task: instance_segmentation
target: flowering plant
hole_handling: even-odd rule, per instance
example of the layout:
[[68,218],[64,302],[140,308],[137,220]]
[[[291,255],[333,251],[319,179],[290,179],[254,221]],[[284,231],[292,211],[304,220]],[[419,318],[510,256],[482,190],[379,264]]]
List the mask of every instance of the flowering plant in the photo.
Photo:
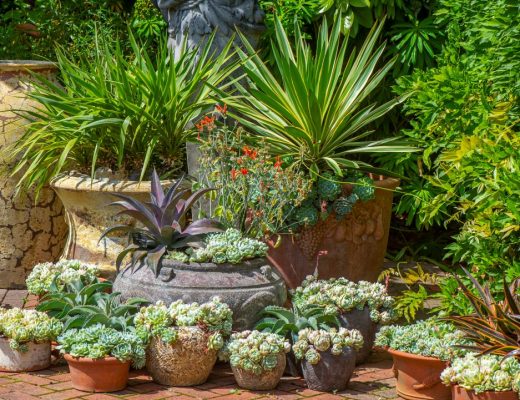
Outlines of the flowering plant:
[[0,336],[9,339],[9,344],[12,349],[24,352],[28,350],[26,344],[29,342],[46,342],[55,340],[62,330],[62,324],[59,320],[49,317],[47,314],[33,310],[23,310],[18,308],[6,309],[0,308]]
[[293,351],[297,359],[301,359],[305,358],[310,364],[316,364],[321,360],[320,352],[325,352],[330,350],[333,355],[340,355],[346,347],[350,347],[357,351],[364,345],[363,337],[358,330],[348,330],[344,328],[325,330],[314,330],[307,328],[298,332],[298,339],[293,346]]
[[96,359],[112,356],[123,362],[128,361],[132,361],[132,365],[136,368],[142,368],[145,363],[145,344],[139,336],[133,330],[129,330],[122,332],[101,324],[97,324],[86,328],[66,330],[62,335],[58,337],[59,348],[62,353],[68,354],[74,357],[84,357]]
[[451,362],[451,365],[442,372],[441,379],[445,385],[457,384],[465,389],[473,391],[478,394],[487,391],[509,391],[511,390],[520,391],[520,362],[513,358],[504,358],[500,356],[492,355],[486,355],[478,356],[472,353],[468,353],[463,358],[457,358]]
[[470,344],[464,337],[464,333],[458,330],[451,324],[440,321],[434,318],[430,319],[406,326],[393,325],[382,327],[376,336],[376,346],[388,347],[395,350],[428,357],[434,357],[446,361],[465,354],[466,350],[456,347]]
[[136,328],[140,336],[147,342],[153,337],[158,337],[166,343],[172,344],[175,343],[179,336],[179,331],[188,332],[192,332],[191,328],[196,327],[205,332],[208,336],[208,349],[218,350],[222,348],[224,344],[224,336],[230,336],[232,325],[232,312],[228,305],[221,302],[218,297],[214,297],[211,301],[202,304],[194,303],[189,304],[183,303],[181,300],[171,303],[168,308],[164,303],[160,301],[153,305],[141,308],[134,319]]
[[54,281],[56,285],[60,290],[66,284],[79,279],[83,279],[86,284],[94,282],[99,274],[99,271],[96,265],[88,264],[78,260],[65,260],[54,263],[46,262],[35,265],[28,277],[26,281],[28,292],[35,295],[40,295],[48,293]]
[[230,341],[222,352],[229,358],[231,365],[252,372],[257,375],[275,368],[278,364],[278,358],[280,354],[288,353],[291,348],[290,343],[282,336],[277,334],[264,332],[246,330],[232,335]]
[[372,321],[383,324],[390,323],[394,317],[393,307],[394,303],[394,299],[388,295],[385,286],[379,283],[373,283],[362,281],[355,283],[343,278],[332,278],[328,280],[319,280],[313,276],[307,276],[300,286],[294,290],[293,297],[293,301],[297,304],[314,304],[324,307],[327,313],[331,314],[344,313],[354,309],[362,310],[365,307],[369,307]]

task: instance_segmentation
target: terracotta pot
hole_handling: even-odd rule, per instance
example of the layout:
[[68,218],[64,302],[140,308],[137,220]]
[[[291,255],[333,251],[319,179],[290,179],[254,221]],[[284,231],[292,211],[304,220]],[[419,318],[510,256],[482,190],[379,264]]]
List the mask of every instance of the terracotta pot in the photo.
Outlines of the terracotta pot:
[[473,391],[464,388],[458,385],[452,385],[451,388],[452,396],[452,400],[516,400],[520,399],[520,397],[518,393],[514,391],[488,391],[478,394]]
[[22,352],[12,349],[9,344],[9,340],[5,338],[0,338],[0,371],[7,372],[11,372],[34,371],[44,369],[50,366],[51,362],[51,346],[50,342],[38,343],[30,342],[26,344],[28,348],[27,352]]
[[356,356],[356,352],[350,348],[345,348],[342,354],[338,355],[333,355],[329,350],[325,352],[320,352],[321,359],[316,365],[311,364],[305,359],[301,362],[304,378],[309,389],[319,391],[329,392],[336,391],[343,391],[347,386],[355,368]]
[[[318,265],[318,276],[322,279],[337,277],[343,277],[356,282],[361,280],[375,281],[380,273],[383,265],[388,240],[392,206],[393,190],[399,185],[399,180],[391,178],[374,181],[376,187],[375,199],[367,202],[358,201],[353,208],[352,212],[343,219],[337,220],[335,215],[331,215],[324,221],[319,221],[316,225],[302,230],[298,235],[283,235],[280,245],[275,248],[271,242],[268,258],[279,271],[290,288],[297,288],[307,275],[312,275]],[[351,185],[344,185],[344,194],[351,192]],[[319,252],[327,252],[319,256]]]
[[418,399],[427,400],[451,400],[451,389],[443,384],[440,379],[441,373],[449,364],[436,358],[422,356],[404,352],[388,349],[394,360],[394,370],[397,380],[397,392],[399,396],[405,399],[414,400]]
[[122,362],[114,357],[107,357],[100,359],[83,358],[83,357],[78,358],[65,354],[64,357],[69,366],[71,380],[74,388],[81,391],[90,392],[112,392],[121,390],[126,387],[129,374],[130,362]]
[[373,347],[377,330],[377,324],[372,321],[370,317],[370,310],[367,306],[362,310],[354,309],[346,313],[339,315],[340,322],[343,327],[350,330],[353,329],[359,330],[362,335],[364,340],[363,347],[356,353],[356,365],[363,363],[368,358]]
[[[0,161],[0,252],[2,256],[0,264],[0,288],[24,288],[26,278],[36,263],[58,260],[64,245],[67,229],[63,215],[63,206],[53,191],[46,187],[42,189],[37,203],[33,191],[15,196],[15,187],[21,175],[9,176],[13,166],[13,161],[1,156]],[[17,110],[30,110],[37,104],[27,96],[33,87],[33,79],[31,72],[43,74],[47,79],[54,80],[57,71],[56,65],[50,62],[17,60],[17,61],[0,60],[0,151],[4,151],[6,147],[12,145],[23,135],[27,121],[14,111]]]
[[207,345],[209,336],[198,327],[183,327],[178,329],[178,339],[172,344],[164,343],[160,338],[153,338],[148,346],[146,353],[146,367],[155,382],[163,385],[180,386],[193,386],[202,384],[206,382],[217,359],[217,351],[208,349]]
[[272,390],[277,386],[284,372],[286,365],[286,355],[284,353],[278,355],[277,360],[277,364],[275,368],[269,371],[263,372],[262,374],[258,375],[238,367],[231,366],[237,384],[242,388],[250,390]]

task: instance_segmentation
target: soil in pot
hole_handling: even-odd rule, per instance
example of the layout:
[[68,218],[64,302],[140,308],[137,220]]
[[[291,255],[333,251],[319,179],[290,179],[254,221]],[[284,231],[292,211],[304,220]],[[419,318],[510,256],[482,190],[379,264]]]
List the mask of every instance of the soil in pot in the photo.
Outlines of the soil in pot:
[[519,394],[513,391],[488,391],[478,394],[473,391],[464,388],[458,385],[452,385],[451,389],[452,395],[452,400],[517,400],[520,398]]
[[396,389],[399,396],[405,399],[414,400],[451,400],[451,389],[443,384],[440,379],[441,372],[447,367],[447,363],[436,358],[422,356],[404,352],[388,349],[394,360],[394,371],[397,381]]
[[301,362],[304,378],[309,389],[323,392],[342,391],[347,387],[355,367],[356,357],[356,351],[350,348],[345,348],[342,354],[338,355],[333,355],[329,350],[325,352],[320,352],[321,359],[318,363],[314,365],[310,363],[305,359]]
[[340,315],[339,318],[341,325],[348,330],[355,329],[360,331],[364,340],[363,347],[356,353],[356,365],[363,363],[369,356],[374,343],[377,330],[377,324],[372,321],[370,317],[370,310],[367,306],[362,310],[354,309]]
[[124,389],[127,385],[130,365],[130,361],[122,362],[114,357],[106,357],[102,359],[78,358],[65,354],[64,357],[69,366],[71,380],[74,388],[81,391],[90,392],[112,392]]
[[50,366],[51,362],[51,346],[50,342],[38,343],[31,342],[27,343],[28,350],[24,352],[12,349],[9,344],[9,340],[5,338],[0,338],[0,371],[5,372],[11,372],[34,371],[44,369]]
[[277,358],[277,364],[275,368],[258,375],[238,367],[231,367],[238,385],[242,388],[250,390],[259,390],[261,391],[274,389],[278,384],[284,372],[286,365],[286,354],[279,354]]
[[217,359],[217,351],[208,349],[208,335],[197,327],[182,327],[178,329],[178,339],[172,344],[165,343],[159,338],[154,337],[148,346],[146,354],[146,367],[155,382],[163,385],[178,386],[192,386],[202,384],[207,380],[214,366]]

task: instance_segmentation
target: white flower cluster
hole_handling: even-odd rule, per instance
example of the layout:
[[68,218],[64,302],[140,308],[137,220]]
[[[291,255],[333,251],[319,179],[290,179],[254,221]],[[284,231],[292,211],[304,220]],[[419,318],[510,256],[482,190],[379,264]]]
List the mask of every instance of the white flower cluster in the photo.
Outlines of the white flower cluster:
[[348,330],[344,328],[340,328],[339,330],[333,329],[329,331],[323,330],[313,330],[306,328],[298,332],[298,339],[293,346],[293,351],[297,359],[301,359],[305,358],[310,364],[316,364],[320,361],[321,357],[319,352],[324,352],[330,349],[333,355],[340,355],[345,347],[350,347],[358,351],[363,345],[363,337],[358,330]]
[[55,340],[57,336],[61,333],[63,327],[61,322],[58,319],[49,317],[47,314],[33,310],[23,310],[18,308],[7,309],[0,308],[0,336],[9,339],[10,346],[15,350],[23,352],[27,351],[27,342],[45,342]]
[[65,284],[72,282],[81,278],[85,279],[86,283],[90,283],[99,275],[99,271],[96,265],[89,264],[76,260],[63,260],[56,263],[49,262],[37,264],[29,275],[26,281],[28,292],[35,295],[42,295],[48,292],[52,283],[56,278],[56,283],[60,288]]
[[370,317],[375,323],[388,324],[394,320],[394,299],[388,295],[385,286],[379,283],[373,283],[365,281],[361,281],[357,283],[352,282],[344,278],[334,278],[327,280],[319,280],[312,276],[307,276],[300,286],[294,292],[294,301],[298,304],[315,304],[325,307],[327,313],[333,314],[344,313],[354,309],[362,310],[367,306],[370,310]]
[[470,353],[461,358],[457,358],[450,363],[452,364],[441,373],[441,380],[447,385],[456,384],[468,390],[473,391],[478,394],[487,391],[509,391],[511,390],[520,391],[520,363],[513,357],[505,359],[502,357],[494,355],[488,355],[478,356],[472,353]]
[[230,341],[226,347],[225,351],[229,358],[231,365],[235,366],[259,375],[266,371],[274,369],[278,363],[278,358],[280,354],[288,353],[291,348],[290,344],[284,337],[277,334],[255,331],[250,331],[246,330],[232,335]]
[[420,321],[414,324],[405,326],[394,325],[382,327],[376,337],[375,345],[379,346],[386,347],[396,350],[424,356],[438,358],[445,361],[453,359],[455,357],[464,355],[467,351],[453,346],[469,344],[463,332],[458,330],[451,324],[440,321],[434,318],[423,321]]

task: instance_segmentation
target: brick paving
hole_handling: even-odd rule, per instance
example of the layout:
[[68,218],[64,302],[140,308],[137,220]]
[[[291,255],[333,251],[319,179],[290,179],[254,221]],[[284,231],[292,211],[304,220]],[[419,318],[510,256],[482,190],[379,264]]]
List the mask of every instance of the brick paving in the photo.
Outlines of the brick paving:
[[[389,400],[397,398],[391,362],[386,353],[374,352],[367,363],[356,368],[348,388],[344,392],[330,393],[317,392],[307,388],[303,378],[283,377],[276,390],[268,392],[257,392],[240,389],[235,383],[232,373],[227,365],[217,365],[206,383],[199,386],[183,388],[162,386],[154,383],[145,370],[131,371],[128,386],[125,390],[113,393],[88,393],[75,390],[70,381],[67,364],[62,360],[53,360],[53,364],[49,369],[27,373],[12,373],[0,372],[0,400],[39,400],[43,399],[58,400],[76,399],[101,400],[127,399],[136,400],[152,400],[175,399],[185,400],[196,399],[235,399],[240,400],[263,399],[276,399],[285,400],[302,399],[331,400],[335,399],[366,400]],[[24,290],[0,290],[0,305],[4,307],[34,307],[37,303],[37,299],[28,295]]]

